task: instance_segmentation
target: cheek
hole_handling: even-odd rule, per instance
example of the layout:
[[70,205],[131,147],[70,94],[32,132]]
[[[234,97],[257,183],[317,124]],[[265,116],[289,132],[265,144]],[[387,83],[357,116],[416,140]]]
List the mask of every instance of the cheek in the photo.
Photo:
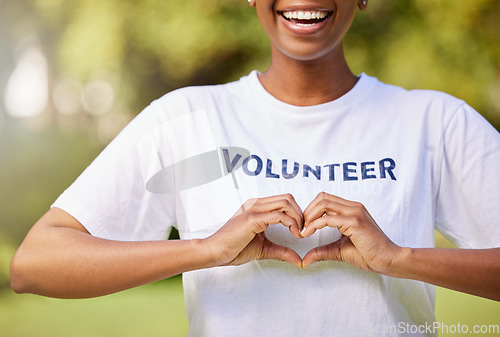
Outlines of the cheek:
[[351,0],[336,0],[335,18],[333,18],[333,26],[328,27],[322,31],[315,37],[310,36],[301,38],[289,32],[284,25],[280,25],[280,19],[275,13],[273,7],[274,1],[257,0],[256,11],[262,27],[271,41],[272,48],[289,57],[299,60],[306,61],[316,59],[335,52],[341,44],[343,39],[353,20],[357,9],[357,1]]
[[276,22],[277,18],[275,16],[272,6],[266,5],[261,5],[258,3],[256,7],[256,9],[257,15],[261,25],[268,36],[273,35],[273,31],[276,30]]

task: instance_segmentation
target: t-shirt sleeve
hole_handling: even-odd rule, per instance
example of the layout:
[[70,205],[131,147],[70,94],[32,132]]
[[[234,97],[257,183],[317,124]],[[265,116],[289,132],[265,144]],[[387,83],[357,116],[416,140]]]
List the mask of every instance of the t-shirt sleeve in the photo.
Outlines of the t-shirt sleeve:
[[436,228],[459,247],[464,248],[485,248],[500,247],[500,134],[478,113],[468,105],[462,104],[450,119],[445,129],[443,139],[441,172],[437,199],[436,214]]
[[148,170],[152,172],[158,165],[158,159],[157,138],[152,135],[159,127],[160,111],[152,104],[127,125],[117,137],[108,145],[67,190],[62,193],[52,206],[64,210],[75,218],[94,236],[107,239],[125,241],[159,240],[168,238],[171,228],[175,222],[174,195],[150,193],[146,187]]

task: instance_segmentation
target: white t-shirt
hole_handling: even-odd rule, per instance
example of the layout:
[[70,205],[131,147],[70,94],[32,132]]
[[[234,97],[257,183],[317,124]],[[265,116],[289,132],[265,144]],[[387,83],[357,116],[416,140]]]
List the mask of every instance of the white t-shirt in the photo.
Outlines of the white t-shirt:
[[[178,228],[182,239],[204,238],[218,230],[248,198],[291,193],[303,209],[322,191],[363,203],[385,233],[398,245],[410,247],[433,247],[435,228],[463,248],[480,248],[500,246],[500,176],[497,172],[500,162],[500,134],[476,112],[462,101],[440,92],[418,90],[410,91],[384,84],[364,73],[352,90],[335,101],[311,107],[292,106],[275,99],[260,84],[256,71],[238,81],[223,85],[185,88],[170,93],[155,101],[133,120],[54,204],[74,216],[95,236],[115,240],[166,240],[172,225]],[[184,273],[183,279],[190,330],[189,336],[299,336],[393,336],[396,327],[431,324],[434,320],[434,287],[418,281],[398,279],[360,270],[341,262],[318,262],[303,270],[281,261],[255,261],[238,267],[221,267]],[[337,229],[325,228],[306,239],[296,240],[283,225],[273,225],[265,232],[270,240],[293,248],[302,256],[314,247],[332,242],[340,237]]]

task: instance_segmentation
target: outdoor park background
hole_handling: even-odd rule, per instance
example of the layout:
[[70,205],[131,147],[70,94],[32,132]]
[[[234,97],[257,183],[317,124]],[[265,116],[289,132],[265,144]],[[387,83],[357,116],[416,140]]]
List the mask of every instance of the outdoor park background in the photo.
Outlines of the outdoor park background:
[[[29,295],[14,295],[8,287],[8,267],[11,257],[30,227],[127,122],[152,100],[173,89],[186,85],[220,83],[236,79],[254,69],[265,70],[268,63],[268,41],[261,29],[254,13],[245,0],[162,0],[0,0],[0,337],[47,336],[184,336],[187,330],[179,277],[98,299],[82,300],[58,300]],[[408,88],[424,88],[441,90],[466,100],[500,129],[500,2],[496,0],[370,0],[367,12],[359,13],[345,45],[353,69]],[[500,324],[500,303],[438,289],[437,319],[447,324]],[[445,238],[437,237],[438,246],[450,245]]]

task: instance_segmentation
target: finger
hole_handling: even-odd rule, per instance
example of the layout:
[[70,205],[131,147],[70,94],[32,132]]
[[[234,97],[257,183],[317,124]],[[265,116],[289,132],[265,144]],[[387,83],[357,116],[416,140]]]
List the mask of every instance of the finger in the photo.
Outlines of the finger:
[[266,238],[264,241],[264,244],[261,257],[259,259],[261,260],[266,259],[270,259],[282,261],[290,263],[300,268],[302,267],[302,260],[300,256],[293,250],[287,247],[280,245],[274,243]]
[[304,212],[304,213],[308,211],[312,208],[317,207],[318,204],[324,204],[330,202],[334,202],[342,205],[349,206],[355,206],[358,204],[357,202],[348,200],[325,192],[320,192],[316,197],[308,206]]
[[304,227],[300,234],[304,237],[308,237],[312,235],[315,231],[328,226],[328,227],[337,228],[339,232],[345,235],[350,236],[351,233],[348,230],[354,220],[351,216],[345,216],[332,212],[331,213],[327,213],[313,221],[308,225]]
[[344,199],[325,193],[321,194],[310,203],[304,212],[304,226],[307,227],[313,221],[317,219],[325,214],[334,214],[347,215],[351,214],[355,211],[357,207],[362,205],[356,202],[348,201]]
[[279,196],[275,196],[260,198],[252,198],[245,201],[238,210],[233,216],[234,217],[240,214],[250,210],[255,207],[261,205],[265,204],[269,204],[271,202],[279,200],[284,199],[283,197],[278,195]]
[[340,247],[340,240],[323,246],[314,248],[305,255],[302,261],[302,267],[305,268],[314,263],[320,261],[325,261],[329,260],[338,261],[342,261]]
[[256,205],[266,205],[264,204],[273,205],[270,203],[283,201],[285,200],[288,201],[289,205],[294,209],[297,215],[301,218],[302,218],[302,211],[300,207],[297,203],[293,196],[290,194],[284,194],[280,195],[272,196],[256,199],[252,199],[248,200],[242,207],[244,211],[250,208],[251,206]]
[[274,201],[283,199],[287,200],[296,212],[300,219],[302,219],[302,210],[298,204],[292,194],[287,193],[289,194],[286,194],[270,197],[270,201]]
[[304,226],[308,226],[310,222],[311,222],[320,217],[327,212],[332,210],[330,209],[331,205],[329,205],[337,199],[337,198],[325,192],[320,192],[306,208],[303,213],[304,219]]
[[276,196],[269,197],[269,202],[273,202],[284,203],[282,210],[292,217],[296,219],[296,220],[299,225],[299,232],[302,228],[303,224],[303,216],[302,211],[300,207],[297,203],[294,197],[290,194],[284,194]]
[[332,210],[335,209],[339,210],[339,207],[334,207],[337,205],[319,205],[315,208],[313,208],[308,211],[309,212],[304,214],[304,228],[309,227],[311,223],[326,216],[328,214],[332,215],[336,215],[340,214],[336,211]]
[[255,234],[262,232],[267,229],[268,225],[272,225],[280,223],[286,227],[288,227],[290,232],[294,237],[298,239],[302,238],[301,234],[300,225],[298,224],[296,219],[290,216],[286,213],[280,210],[264,213],[259,214],[259,219],[254,220],[258,223],[258,228]]
[[357,202],[345,199],[335,195],[330,194],[326,192],[320,192],[315,198],[306,208],[304,211],[304,213],[308,212],[311,208],[313,208],[317,206],[317,204],[327,201],[335,202],[346,206],[354,206],[358,204]]
[[358,204],[358,202],[342,198],[338,196],[334,195],[325,192],[321,192],[325,194],[327,199],[331,201],[336,202],[340,204],[342,204],[346,206],[354,206]]
[[287,215],[295,220],[295,224],[291,226],[287,223],[287,227],[290,227],[291,234],[300,239],[300,232],[303,226],[303,217],[302,213],[297,211],[297,207],[300,210],[293,197],[286,195],[284,196],[280,196],[269,198],[267,202],[259,202],[254,205],[253,210],[258,213],[267,213],[272,212],[279,211]]

